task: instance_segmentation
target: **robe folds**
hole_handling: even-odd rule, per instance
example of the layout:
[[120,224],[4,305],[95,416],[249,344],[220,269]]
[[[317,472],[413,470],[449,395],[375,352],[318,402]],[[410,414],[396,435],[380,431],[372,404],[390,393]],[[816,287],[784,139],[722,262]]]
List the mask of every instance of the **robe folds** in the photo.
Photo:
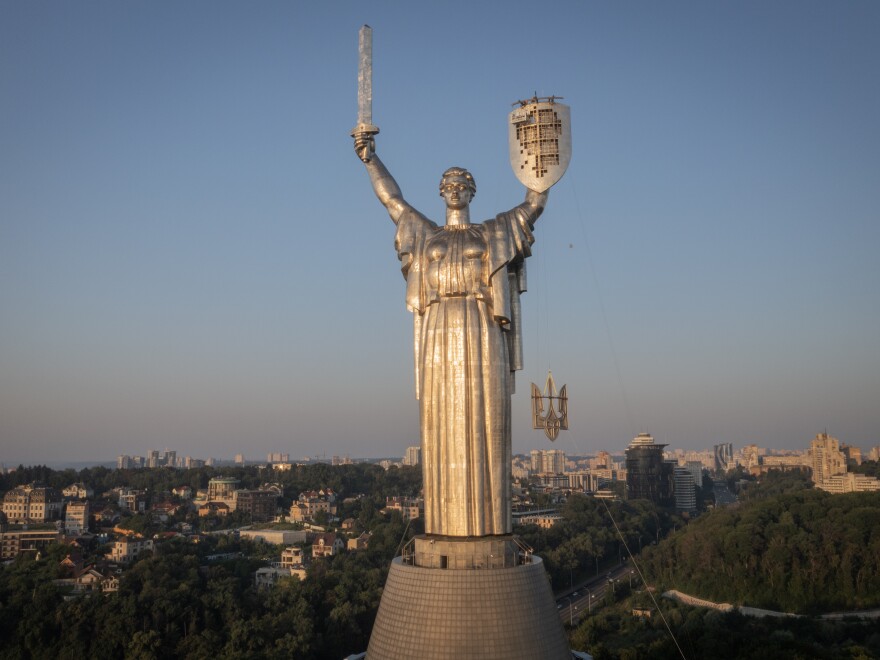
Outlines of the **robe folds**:
[[416,395],[419,401],[425,509],[425,531],[429,534],[453,536],[481,536],[511,533],[510,485],[511,461],[511,396],[514,386],[514,371],[523,368],[519,297],[526,287],[524,258],[529,257],[536,215],[526,203],[480,224],[438,226],[419,213],[409,209],[399,218],[395,243],[406,284],[406,305],[414,315],[414,344]]

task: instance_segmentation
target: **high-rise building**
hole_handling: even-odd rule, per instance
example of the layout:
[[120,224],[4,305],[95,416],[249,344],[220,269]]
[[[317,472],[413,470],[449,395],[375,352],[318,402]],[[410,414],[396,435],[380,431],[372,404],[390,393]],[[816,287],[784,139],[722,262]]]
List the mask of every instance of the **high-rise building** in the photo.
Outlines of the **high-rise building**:
[[154,468],[159,467],[159,450],[150,450],[147,455],[146,466],[148,468]]
[[564,474],[566,461],[565,453],[560,450],[531,450],[531,472],[534,474]]
[[239,453],[235,455],[234,462],[238,465],[244,465],[245,461],[244,455],[241,453]]
[[692,512],[696,512],[696,493],[693,475],[688,468],[676,466],[673,473],[674,477],[674,485],[675,505],[677,510],[681,511]]
[[627,488],[627,499],[648,499],[662,506],[672,506],[674,502],[673,495],[673,465],[664,461],[663,448],[668,445],[662,444],[656,444],[653,437],[647,433],[640,433],[631,443],[626,452]]
[[166,449],[164,456],[164,465],[167,467],[177,467],[176,462],[176,450],[170,450]]
[[721,444],[714,445],[715,469],[716,472],[723,472],[735,467],[733,459],[733,448],[732,443],[723,443]]
[[811,444],[810,452],[812,467],[812,481],[818,485],[833,476],[847,473],[847,465],[846,458],[840,448],[839,440],[825,432],[818,434]]
[[412,466],[419,465],[421,458],[421,446],[411,446],[406,449],[405,455],[403,459],[403,465]]
[[703,481],[703,466],[701,461],[687,461],[683,467],[689,470],[693,477],[693,480],[696,488],[701,488]]

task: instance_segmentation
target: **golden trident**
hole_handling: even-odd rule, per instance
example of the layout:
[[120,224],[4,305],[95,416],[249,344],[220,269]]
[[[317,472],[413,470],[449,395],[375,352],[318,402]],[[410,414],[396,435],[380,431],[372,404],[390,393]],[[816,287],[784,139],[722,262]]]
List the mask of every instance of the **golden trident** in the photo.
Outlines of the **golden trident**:
[[[536,384],[531,383],[533,424],[533,429],[543,429],[549,440],[554,441],[558,436],[560,430],[568,430],[567,401],[566,385],[563,385],[557,394],[555,383],[552,376],[552,372],[548,371],[548,375],[543,394]],[[544,399],[548,400],[548,411],[544,414]],[[557,403],[554,407],[554,399]]]

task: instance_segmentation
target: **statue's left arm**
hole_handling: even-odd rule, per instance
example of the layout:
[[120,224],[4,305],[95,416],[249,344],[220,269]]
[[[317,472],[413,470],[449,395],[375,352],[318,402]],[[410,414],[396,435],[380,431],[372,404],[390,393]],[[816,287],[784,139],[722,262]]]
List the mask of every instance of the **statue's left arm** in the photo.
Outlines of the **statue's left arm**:
[[529,215],[532,225],[543,212],[548,198],[548,192],[537,192],[527,188],[525,200],[518,208],[523,209]]

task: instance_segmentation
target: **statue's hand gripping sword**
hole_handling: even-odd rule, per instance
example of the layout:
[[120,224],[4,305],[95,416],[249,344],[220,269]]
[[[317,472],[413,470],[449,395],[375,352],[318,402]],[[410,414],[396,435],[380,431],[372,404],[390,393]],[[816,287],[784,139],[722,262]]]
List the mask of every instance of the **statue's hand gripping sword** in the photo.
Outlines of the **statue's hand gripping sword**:
[[379,133],[379,128],[372,124],[372,28],[365,24],[359,31],[359,58],[358,81],[358,123],[352,131],[351,136],[364,142],[358,154],[363,162],[369,162],[373,150],[372,141],[372,136]]

